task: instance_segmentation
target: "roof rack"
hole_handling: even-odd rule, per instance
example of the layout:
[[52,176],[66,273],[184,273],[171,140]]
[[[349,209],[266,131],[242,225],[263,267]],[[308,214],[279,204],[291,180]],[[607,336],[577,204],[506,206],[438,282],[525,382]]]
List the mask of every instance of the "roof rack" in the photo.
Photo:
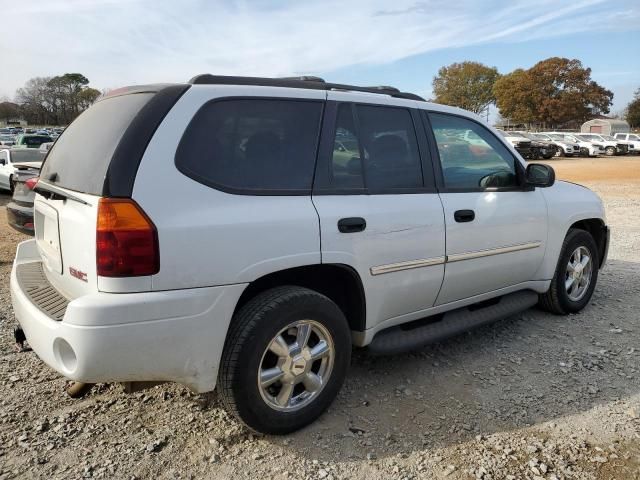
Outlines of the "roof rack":
[[353,91],[388,95],[392,97],[421,101],[426,101],[425,99],[415,94],[407,92],[403,92],[394,87],[388,86],[376,86],[362,87],[353,85],[329,83],[320,77],[308,76],[276,78],[258,77],[226,76],[221,75],[202,74],[194,76],[187,82],[196,85],[208,84],[223,85],[238,85],[267,86],[297,88],[320,90],[334,90]]

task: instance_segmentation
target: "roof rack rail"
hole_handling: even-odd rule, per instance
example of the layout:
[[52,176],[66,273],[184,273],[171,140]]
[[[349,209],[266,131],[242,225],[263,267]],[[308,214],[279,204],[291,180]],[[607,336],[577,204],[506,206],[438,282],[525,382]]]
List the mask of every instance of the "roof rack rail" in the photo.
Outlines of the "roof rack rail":
[[199,74],[190,79],[188,83],[196,85],[208,84],[223,85],[242,85],[283,87],[322,90],[334,90],[353,91],[388,95],[392,97],[421,101],[426,101],[425,99],[415,94],[401,91],[395,87],[387,86],[361,87],[352,85],[329,83],[318,77],[308,76],[279,78],[257,77],[230,76],[206,74]]
[[326,82],[323,78],[315,76],[294,76],[290,77],[279,77],[276,79],[283,80],[293,80],[308,81],[312,81],[316,82],[327,83]]

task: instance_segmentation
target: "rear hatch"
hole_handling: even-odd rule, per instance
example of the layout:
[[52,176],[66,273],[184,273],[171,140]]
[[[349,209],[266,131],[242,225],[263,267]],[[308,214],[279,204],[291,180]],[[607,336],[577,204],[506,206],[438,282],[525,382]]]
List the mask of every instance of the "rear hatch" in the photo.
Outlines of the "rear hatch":
[[99,101],[79,116],[63,133],[50,150],[42,167],[39,181],[35,189],[37,194],[34,204],[34,221],[37,246],[43,262],[44,271],[50,283],[67,298],[71,299],[99,290],[96,263],[96,225],[99,199],[107,192],[106,180],[113,156],[127,130],[135,118],[155,94],[147,91],[109,97]]

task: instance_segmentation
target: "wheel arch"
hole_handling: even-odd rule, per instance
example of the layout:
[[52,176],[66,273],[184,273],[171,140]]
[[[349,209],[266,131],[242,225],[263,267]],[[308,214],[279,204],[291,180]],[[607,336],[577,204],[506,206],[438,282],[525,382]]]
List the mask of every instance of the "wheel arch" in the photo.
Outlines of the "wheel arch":
[[308,288],[326,296],[336,303],[344,314],[352,331],[364,331],[366,327],[366,302],[364,289],[361,278],[353,268],[344,264],[317,264],[290,268],[273,272],[258,278],[250,283],[244,290],[235,307],[234,314],[246,303],[260,293],[271,288],[284,285],[293,285]]
[[608,244],[607,228],[604,221],[600,218],[587,218],[575,222],[569,226],[567,232],[572,229],[578,229],[583,230],[591,234],[598,248],[599,269],[602,267],[606,259]]

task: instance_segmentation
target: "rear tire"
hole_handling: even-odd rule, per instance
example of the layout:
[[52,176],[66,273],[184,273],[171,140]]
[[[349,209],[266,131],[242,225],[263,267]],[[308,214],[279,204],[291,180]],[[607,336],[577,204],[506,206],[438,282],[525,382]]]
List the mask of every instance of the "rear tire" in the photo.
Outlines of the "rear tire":
[[597,282],[599,262],[597,246],[591,234],[583,230],[575,229],[570,229],[563,243],[557,265],[549,290],[539,297],[539,307],[556,314],[563,315],[579,312],[589,303]]
[[224,408],[253,431],[266,434],[287,434],[310,424],[326,410],[339,392],[349,367],[351,354],[351,335],[345,316],[338,306],[327,297],[315,291],[295,286],[282,286],[260,293],[241,308],[234,317],[225,343],[218,380],[218,389]]

